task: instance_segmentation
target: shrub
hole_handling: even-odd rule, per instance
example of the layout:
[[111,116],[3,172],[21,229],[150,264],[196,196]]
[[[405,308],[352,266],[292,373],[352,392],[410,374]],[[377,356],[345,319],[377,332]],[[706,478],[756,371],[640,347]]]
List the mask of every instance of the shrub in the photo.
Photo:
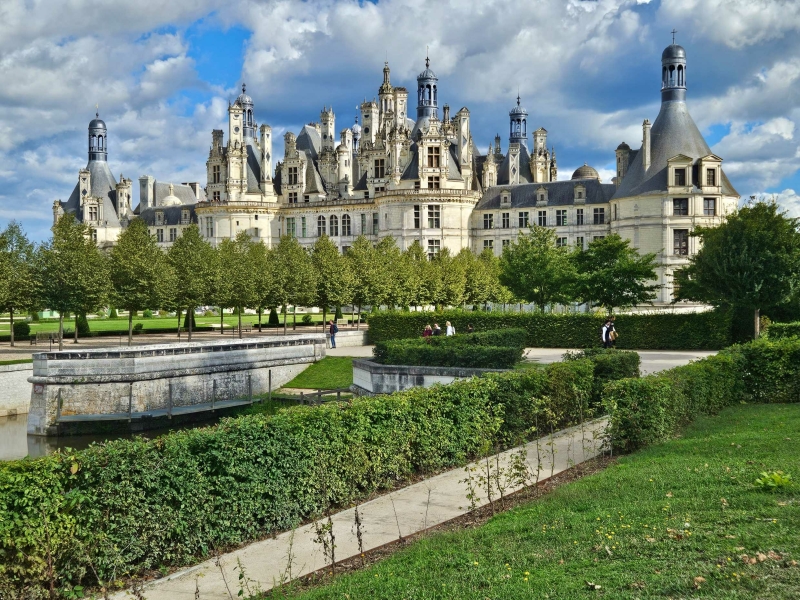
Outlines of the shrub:
[[334,315],[335,320],[344,319],[343,314],[340,306],[336,306],[335,313],[335,317]]
[[143,324],[141,323],[135,323],[133,326],[132,331],[135,333],[141,333],[143,330]]
[[14,335],[16,339],[19,339],[30,336],[30,325],[25,321],[18,321],[14,323],[13,328]]
[[743,371],[745,391],[751,401],[766,403],[800,402],[800,338],[796,337],[773,339],[765,338],[737,347],[737,351],[743,354],[746,367]]
[[32,311],[30,314],[31,321],[34,322],[39,322],[40,319],[39,314],[37,311]]
[[800,337],[800,321],[796,322],[786,323],[771,323],[767,331],[768,338],[774,340],[782,339],[790,337]]
[[627,378],[639,378],[641,360],[639,354],[635,352],[612,349],[591,348],[575,353],[567,352],[563,357],[566,361],[587,358],[593,363],[593,386],[591,398],[591,406],[597,406],[601,404],[603,391],[605,384],[611,381]]
[[144,310],[142,315],[144,319],[145,318],[151,318],[153,317],[153,313],[151,310],[147,309],[145,310]]
[[301,322],[306,325],[311,325],[313,322],[313,318],[310,314],[306,314],[302,317]]
[[436,345],[428,344],[424,341],[410,340],[396,340],[398,341],[382,342],[375,345],[374,356],[378,363],[390,365],[415,365],[449,367],[504,369],[511,369],[522,357],[523,348],[519,347],[506,347],[475,345]]
[[85,314],[77,315],[77,324],[78,334],[81,336],[85,336],[90,334],[90,328],[89,323]]
[[191,319],[192,330],[196,329],[196,324],[195,315],[193,311],[187,311],[184,316],[184,320],[183,327],[188,329],[189,325],[189,319]]
[[118,314],[117,309],[113,307],[110,310],[109,314],[109,318],[114,319],[120,318],[118,316]]
[[268,321],[268,326],[272,327],[276,327],[280,325],[280,320],[277,312],[275,308],[272,308],[270,311]]

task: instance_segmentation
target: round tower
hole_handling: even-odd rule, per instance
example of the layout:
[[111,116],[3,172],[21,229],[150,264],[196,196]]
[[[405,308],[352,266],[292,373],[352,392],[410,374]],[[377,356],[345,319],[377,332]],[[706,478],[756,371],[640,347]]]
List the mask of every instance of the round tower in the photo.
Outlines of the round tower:
[[418,85],[418,95],[417,118],[428,117],[434,117],[438,118],[438,92],[437,88],[438,82],[438,78],[430,68],[430,60],[426,56],[426,69],[417,77]]
[[246,84],[242,83],[242,93],[238,96],[237,101],[243,109],[242,119],[243,125],[243,137],[246,139],[255,139],[256,125],[254,118],[254,107],[252,99],[249,95],[246,94]]
[[103,120],[99,119],[99,113],[96,113],[96,118],[91,121],[88,128],[89,161],[107,161],[108,150],[107,143],[107,127]]
[[661,89],[662,97],[662,102],[675,101],[685,101],[686,93],[686,54],[685,49],[681,46],[673,43],[666,48],[662,54],[662,85]]
[[353,141],[353,147],[355,152],[358,148],[358,145],[361,138],[362,133],[362,129],[359,123],[359,118],[357,114],[355,117],[355,122],[351,129],[352,133]]
[[510,122],[510,128],[509,143],[518,143],[523,146],[527,147],[527,134],[526,130],[528,113],[520,104],[520,98],[518,94],[516,106],[509,112]]

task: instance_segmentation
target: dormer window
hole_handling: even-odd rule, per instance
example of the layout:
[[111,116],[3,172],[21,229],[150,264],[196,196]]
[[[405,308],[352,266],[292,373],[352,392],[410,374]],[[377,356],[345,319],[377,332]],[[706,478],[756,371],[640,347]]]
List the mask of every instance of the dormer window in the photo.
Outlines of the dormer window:
[[716,187],[716,169],[710,168],[706,170],[706,186],[712,187]]
[[576,185],[574,189],[574,199],[575,203],[580,204],[585,204],[586,200],[586,189],[584,185]]
[[190,216],[189,211],[187,210],[182,210],[181,216],[181,220],[182,224],[186,224],[189,222]]
[[501,192],[501,204],[504,205],[510,205],[511,199],[511,195],[510,191],[506,190],[505,190]]
[[686,176],[686,168],[676,168],[674,171],[674,185],[678,187],[685,187],[687,179]]
[[164,213],[161,211],[157,211],[156,214],[156,224],[161,226],[164,222]]

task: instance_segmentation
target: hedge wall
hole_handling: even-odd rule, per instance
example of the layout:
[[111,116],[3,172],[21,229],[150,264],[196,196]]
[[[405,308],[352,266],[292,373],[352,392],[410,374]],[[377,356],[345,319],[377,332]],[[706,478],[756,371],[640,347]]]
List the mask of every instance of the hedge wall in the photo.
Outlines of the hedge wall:
[[767,330],[767,334],[770,339],[782,339],[792,337],[800,337],[800,322],[792,322],[788,323],[774,323],[770,324]]
[[641,359],[637,352],[613,349],[591,348],[576,352],[566,352],[563,357],[566,361],[588,358],[593,362],[593,387],[590,406],[599,406],[602,402],[602,395],[605,384],[611,381],[629,378],[639,378]]
[[[331,506],[340,506],[410,480],[413,476],[462,465],[482,453],[516,442],[537,426],[542,432],[573,424],[588,416],[587,401],[592,389],[593,367],[588,359],[551,365],[544,369],[496,374],[443,386],[320,406],[288,408],[273,416],[253,415],[224,420],[217,426],[171,433],[156,439],[119,440],[80,451],[65,450],[37,459],[0,464],[0,589],[47,588],[52,574],[56,587],[94,582],[95,571],[101,580],[115,579],[163,566],[184,565],[210,553],[292,527]],[[48,571],[46,556],[53,557],[53,572]]]
[[396,340],[376,343],[374,350],[375,361],[387,365],[411,365],[445,367],[479,368],[498,369],[510,369],[522,359],[524,347],[473,345],[429,345],[425,341],[409,340]]
[[[527,345],[531,347],[584,348],[601,345],[600,331],[605,317],[587,314],[510,313],[475,311],[447,311],[439,313],[401,312],[375,312],[368,317],[370,342],[420,337],[426,324],[451,322],[458,332],[465,332],[471,323],[477,332],[507,328],[524,328],[528,333]],[[731,344],[731,320],[728,312],[711,311],[703,313],[679,314],[648,314],[620,315],[616,317],[616,328],[620,335],[617,341],[617,349],[720,349]]]

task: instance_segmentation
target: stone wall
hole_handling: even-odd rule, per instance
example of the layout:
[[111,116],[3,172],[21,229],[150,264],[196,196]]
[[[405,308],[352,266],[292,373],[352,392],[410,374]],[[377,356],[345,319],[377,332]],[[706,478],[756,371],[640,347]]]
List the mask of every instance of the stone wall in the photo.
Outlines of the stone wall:
[[310,364],[325,357],[325,336],[321,334],[301,334],[282,336],[269,336],[239,340],[226,340],[77,351],[34,353],[33,374],[28,380],[33,386],[29,388],[31,409],[28,418],[28,433],[36,435],[58,435],[58,420],[65,417],[72,420],[83,417],[90,420],[184,407],[200,406],[215,402],[247,398],[249,393],[257,395],[268,391],[270,376],[273,390],[287,382]]
[[0,417],[10,416],[27,413],[29,409],[31,388],[28,378],[32,375],[33,365],[25,362],[25,364],[5,365],[0,366]]
[[354,359],[353,364],[353,388],[354,392],[367,395],[378,394],[387,394],[415,387],[430,387],[436,384],[447,384],[459,379],[463,379],[482,375],[486,373],[502,371],[495,369],[461,368],[455,367],[437,367],[394,365],[382,365],[369,360],[361,359]]
[[[352,329],[348,326],[346,330],[344,326],[340,326],[339,332],[336,335],[336,343],[337,347],[348,347],[363,346],[368,344],[367,337],[367,329],[363,328],[358,330]],[[330,334],[325,334],[328,341],[328,347],[330,347]]]

